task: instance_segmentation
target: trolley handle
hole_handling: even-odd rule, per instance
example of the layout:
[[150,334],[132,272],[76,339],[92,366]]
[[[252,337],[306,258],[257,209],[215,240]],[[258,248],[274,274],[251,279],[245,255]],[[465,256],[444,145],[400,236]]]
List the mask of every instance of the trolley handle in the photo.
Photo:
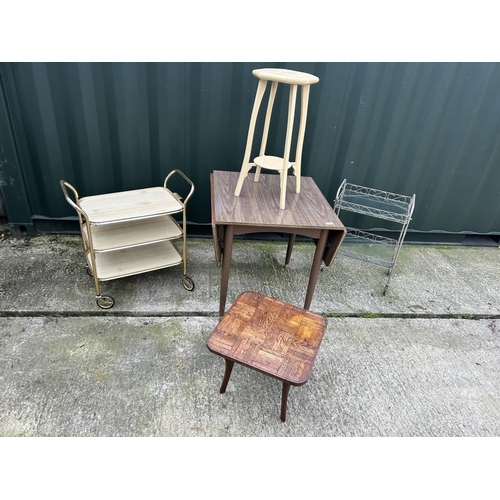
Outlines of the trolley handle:
[[86,217],[86,215],[84,211],[72,200],[68,193],[67,188],[69,188],[73,193],[76,201],[80,198],[75,188],[65,180],[60,180],[60,185],[66,200],[77,212],[85,217]]
[[193,183],[184,173],[177,169],[174,169],[169,173],[165,179],[164,184],[164,188],[167,189],[167,184],[169,179],[172,175],[176,173],[183,177],[186,182],[191,186],[191,188],[188,195],[187,196],[184,200],[184,205],[186,205],[189,199],[192,195],[194,191],[194,185]]

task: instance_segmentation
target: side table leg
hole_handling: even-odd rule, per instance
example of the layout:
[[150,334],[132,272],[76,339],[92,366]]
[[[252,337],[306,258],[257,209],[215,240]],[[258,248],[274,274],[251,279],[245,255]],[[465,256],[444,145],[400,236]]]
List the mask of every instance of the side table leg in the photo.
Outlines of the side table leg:
[[281,412],[281,413],[280,417],[282,422],[285,422],[286,418],[287,403],[288,395],[291,385],[290,383],[283,381],[282,397]]
[[310,305],[321,266],[328,236],[329,230],[322,230],[319,239],[317,243],[310,275],[306,296],[304,307],[304,309],[309,310]]
[[224,238],[222,262],[221,281],[220,295],[220,299],[219,316],[223,316],[225,312],[225,306],[227,295],[228,284],[232,250],[234,227],[231,225],[227,225],[224,231]]
[[225,361],[225,372],[222,384],[220,390],[220,394],[225,393],[230,376],[234,365],[234,361],[232,361],[224,357]]

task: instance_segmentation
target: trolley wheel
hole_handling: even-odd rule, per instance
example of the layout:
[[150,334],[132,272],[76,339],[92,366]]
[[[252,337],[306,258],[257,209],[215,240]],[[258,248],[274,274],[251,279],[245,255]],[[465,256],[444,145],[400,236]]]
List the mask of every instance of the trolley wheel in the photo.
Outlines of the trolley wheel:
[[195,287],[194,281],[189,277],[190,276],[185,275],[182,278],[182,283],[185,289],[189,291],[193,291]]
[[389,286],[387,283],[384,288],[383,295],[385,296],[388,290]]
[[102,309],[109,309],[113,307],[115,303],[115,302],[114,298],[110,295],[106,294],[103,294],[95,299],[98,306]]

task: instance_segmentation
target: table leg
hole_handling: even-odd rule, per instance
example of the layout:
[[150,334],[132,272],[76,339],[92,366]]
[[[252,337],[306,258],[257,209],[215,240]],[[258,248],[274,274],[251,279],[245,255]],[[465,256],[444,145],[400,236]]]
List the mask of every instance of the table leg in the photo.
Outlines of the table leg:
[[312,266],[305,300],[304,309],[309,310],[310,305],[319,273],[326,245],[328,235],[329,231],[324,229],[321,232],[319,239],[317,243]]
[[287,403],[288,395],[291,386],[292,385],[288,382],[283,381],[282,398],[281,410],[281,414],[280,417],[282,422],[285,422],[286,418]]
[[215,257],[217,266],[221,266],[222,256],[222,248],[221,241],[223,238],[223,226],[212,225],[212,230],[214,243]]
[[222,260],[221,282],[220,293],[220,299],[219,316],[223,316],[225,311],[225,306],[227,295],[228,284],[232,250],[234,229],[233,225],[227,225],[224,231],[224,240]]
[[225,393],[230,376],[234,365],[234,361],[224,358],[225,360],[225,372],[222,384],[220,390],[220,394]]
[[290,234],[289,237],[288,245],[287,250],[285,262],[285,267],[287,267],[289,263],[291,256],[296,237],[296,234]]

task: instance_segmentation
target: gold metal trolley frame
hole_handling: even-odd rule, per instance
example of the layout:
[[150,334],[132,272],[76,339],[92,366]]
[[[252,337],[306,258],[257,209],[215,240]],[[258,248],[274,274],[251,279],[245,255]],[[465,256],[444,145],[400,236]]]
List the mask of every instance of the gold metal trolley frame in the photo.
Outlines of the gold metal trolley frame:
[[[186,206],[194,191],[194,185],[186,175],[177,169],[171,171],[165,179],[163,186],[104,194],[80,198],[75,188],[64,180],[59,181],[66,200],[77,212],[79,221],[88,275],[92,276],[95,284],[97,305],[103,309],[110,309],[116,302],[110,294],[101,294],[100,282],[121,278],[177,265],[183,264],[182,284],[187,291],[194,290],[194,282],[187,274],[186,235]],[[185,199],[168,189],[168,182],[175,173],[179,175],[190,185],[190,190]],[[178,250],[173,241],[182,238],[182,254]],[[173,215],[182,212],[182,227],[178,224]],[[74,199],[70,197],[68,190],[72,191]]]

